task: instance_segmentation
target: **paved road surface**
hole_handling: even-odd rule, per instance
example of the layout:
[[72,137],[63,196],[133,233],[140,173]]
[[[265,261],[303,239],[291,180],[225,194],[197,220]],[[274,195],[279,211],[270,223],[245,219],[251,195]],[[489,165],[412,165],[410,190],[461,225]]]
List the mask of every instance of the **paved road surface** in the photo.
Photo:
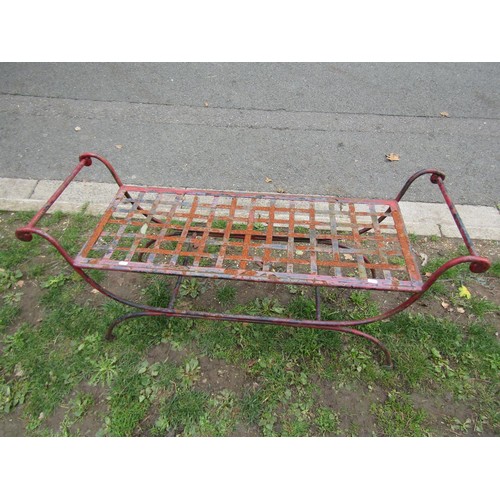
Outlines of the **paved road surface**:
[[[500,64],[488,63],[377,64],[373,63],[283,64],[166,64],[0,63],[0,176],[33,179],[63,179],[82,151],[95,151],[109,158],[127,183],[251,190],[277,190],[365,197],[393,197],[409,175],[422,168],[439,168],[447,174],[447,183],[456,203],[490,205],[500,202]],[[405,199],[415,201],[442,201],[435,187],[421,180]],[[87,170],[84,178],[108,183],[110,178],[100,169]],[[400,162],[386,162],[385,155],[392,152],[400,154]],[[266,176],[274,180],[271,184],[265,182]],[[450,118],[439,116],[445,110]]]

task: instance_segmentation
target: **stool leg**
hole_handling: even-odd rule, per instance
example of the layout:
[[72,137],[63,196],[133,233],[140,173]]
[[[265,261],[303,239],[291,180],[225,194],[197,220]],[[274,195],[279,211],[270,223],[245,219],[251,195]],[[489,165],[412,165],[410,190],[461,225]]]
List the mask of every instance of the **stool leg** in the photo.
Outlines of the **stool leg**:
[[316,320],[320,321],[321,319],[321,304],[320,293],[320,289],[319,287],[315,287],[315,294],[316,314]]
[[359,330],[353,328],[343,327],[332,327],[331,330],[340,332],[353,334],[364,338],[370,341],[378,346],[383,352],[385,356],[385,363],[384,368],[390,369],[394,369],[394,366],[391,355],[389,351],[382,342],[381,342],[376,338]]
[[123,322],[129,319],[146,316],[159,316],[160,314],[152,312],[148,312],[144,311],[146,312],[141,312],[131,313],[124,315],[118,318],[110,324],[106,332],[105,338],[108,342],[117,339],[113,332],[114,328]]

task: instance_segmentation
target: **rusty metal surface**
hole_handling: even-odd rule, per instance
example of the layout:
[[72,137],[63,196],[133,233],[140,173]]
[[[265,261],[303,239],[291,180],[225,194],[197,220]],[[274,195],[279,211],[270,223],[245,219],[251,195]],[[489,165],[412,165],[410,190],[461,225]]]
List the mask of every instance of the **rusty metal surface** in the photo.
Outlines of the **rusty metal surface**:
[[[16,237],[23,241],[31,241],[33,233],[45,239],[54,246],[73,269],[92,287],[109,298],[142,311],[121,316],[108,327],[107,338],[112,338],[115,326],[128,319],[144,316],[159,316],[246,322],[321,329],[341,332],[363,337],[379,347],[384,353],[386,366],[392,367],[391,355],[385,346],[377,339],[352,327],[386,319],[410,306],[422,296],[443,273],[454,266],[469,263],[471,272],[479,273],[487,271],[491,264],[489,260],[478,255],[457,211],[444,186],[444,174],[435,170],[422,170],[411,177],[394,200],[353,200],[322,196],[229,192],[124,186],[110,162],[93,153],[84,153],[74,170],[28,224],[16,230]],[[275,282],[414,292],[397,306],[379,315],[358,320],[326,321],[321,319],[319,287],[316,288],[316,320],[225,314],[175,309],[175,301],[184,276],[193,276]],[[425,174],[430,174],[432,183],[438,185],[469,251],[469,255],[454,258],[442,265],[423,283],[411,251],[398,203],[412,183]],[[117,194],[91,236],[76,258],[72,258],[54,237],[35,226],[83,167],[92,165],[93,157],[103,163],[111,173],[119,187]],[[178,275],[167,309],[132,302],[102,287],[85,272],[85,268],[171,274]]]
[[334,197],[320,196],[127,186],[122,185],[92,235],[75,259],[76,267],[269,282],[404,291],[412,292],[422,290],[422,281],[410,245],[397,200],[338,199]]

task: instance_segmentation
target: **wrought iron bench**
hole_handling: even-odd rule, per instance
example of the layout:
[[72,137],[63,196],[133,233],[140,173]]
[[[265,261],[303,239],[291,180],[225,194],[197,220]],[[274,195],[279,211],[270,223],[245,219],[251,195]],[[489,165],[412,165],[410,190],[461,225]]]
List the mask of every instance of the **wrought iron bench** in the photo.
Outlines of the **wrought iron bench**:
[[[78,165],[29,223],[15,232],[18,239],[31,242],[33,233],[43,237],[53,245],[80,276],[94,288],[108,297],[140,310],[117,318],[109,327],[106,336],[113,339],[113,329],[124,320],[144,316],[166,316],[269,324],[330,330],[362,336],[375,344],[384,352],[386,367],[393,367],[390,352],[378,339],[353,327],[386,319],[413,304],[448,268],[468,262],[473,273],[482,273],[490,267],[489,260],[479,256],[445,188],[443,173],[435,170],[422,170],[411,176],[394,200],[345,199],[329,196],[305,195],[165,188],[124,185],[109,162],[97,154],[85,153],[80,156]],[[311,320],[282,317],[268,317],[176,309],[175,304],[182,280],[187,277],[210,278],[314,286],[316,301],[316,318]],[[398,202],[413,182],[422,175],[430,175],[430,181],[440,188],[470,255],[454,258],[443,265],[423,281],[411,247]],[[91,165],[94,157],[109,169],[119,188],[114,198],[93,232],[76,257],[70,256],[56,239],[36,225],[80,171]],[[379,315],[359,320],[331,321],[321,319],[320,287],[339,287],[356,289],[407,292],[410,296],[398,306]],[[167,307],[153,307],[127,300],[101,286],[86,273],[88,269],[150,273],[178,276]]]

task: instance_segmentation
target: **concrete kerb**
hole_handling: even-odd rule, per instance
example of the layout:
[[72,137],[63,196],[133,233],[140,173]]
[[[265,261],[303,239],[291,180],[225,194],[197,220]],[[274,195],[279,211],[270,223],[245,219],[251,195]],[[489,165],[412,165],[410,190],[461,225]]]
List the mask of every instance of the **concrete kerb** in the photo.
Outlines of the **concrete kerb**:
[[[438,203],[400,202],[401,208],[408,232],[422,236],[430,236],[461,237],[446,205]],[[9,211],[38,210],[50,197],[61,183],[61,181],[0,178],[0,210]],[[71,213],[78,212],[87,204],[86,214],[98,215],[103,214],[117,190],[117,184],[74,181],[68,187],[51,209]],[[482,206],[456,205],[461,217],[472,239],[485,240],[500,240],[500,212],[494,207]]]

